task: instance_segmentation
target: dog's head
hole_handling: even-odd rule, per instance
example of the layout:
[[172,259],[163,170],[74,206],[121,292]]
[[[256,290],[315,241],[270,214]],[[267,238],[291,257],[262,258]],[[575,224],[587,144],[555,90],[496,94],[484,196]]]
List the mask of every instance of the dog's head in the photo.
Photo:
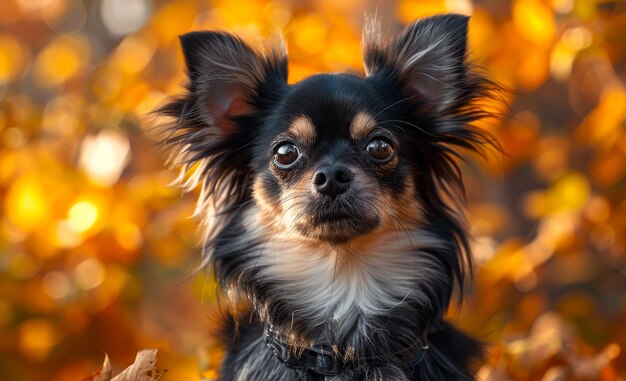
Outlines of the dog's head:
[[385,38],[374,24],[364,32],[363,48],[366,77],[344,74],[315,75],[293,85],[287,84],[287,56],[281,44],[268,45],[263,49],[255,49],[233,35],[217,32],[193,32],[180,37],[188,71],[188,94],[166,106],[160,111],[177,118],[166,141],[177,144],[176,161],[195,171],[190,180],[191,186],[201,182],[203,190],[200,211],[211,221],[225,219],[254,204],[262,215],[259,220],[297,236],[302,240],[340,245],[386,230],[399,230],[407,224],[448,222],[453,238],[459,238],[462,231],[444,200],[445,194],[462,185],[457,162],[458,148],[474,149],[485,141],[485,135],[471,127],[471,122],[484,115],[475,103],[489,92],[489,82],[475,72],[466,62],[467,16],[447,15],[427,18],[409,25],[397,36]]
[[[296,347],[306,347],[308,343],[324,337],[348,360],[411,349],[440,324],[456,284],[463,286],[464,265],[469,262],[468,239],[455,204],[463,187],[458,161],[461,149],[477,150],[490,139],[471,124],[486,115],[478,104],[492,93],[494,86],[466,62],[468,17],[452,15],[430,17],[411,24],[396,36],[384,37],[375,23],[364,32],[363,50],[366,76],[347,74],[314,75],[292,85],[287,82],[287,56],[281,44],[269,44],[263,49],[253,48],[231,34],[216,32],[193,32],[180,37],[188,71],[188,91],[159,110],[175,119],[167,128],[165,142],[174,148],[172,160],[183,167],[182,178],[190,188],[202,185],[198,211],[207,225],[204,265],[211,265],[229,300],[250,300],[262,321],[280,331]],[[389,332],[395,340],[376,338]]]

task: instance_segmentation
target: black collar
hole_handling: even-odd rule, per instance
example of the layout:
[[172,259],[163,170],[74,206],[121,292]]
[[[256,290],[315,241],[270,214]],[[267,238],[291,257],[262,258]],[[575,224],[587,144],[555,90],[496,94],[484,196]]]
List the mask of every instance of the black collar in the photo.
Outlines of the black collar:
[[[346,363],[337,358],[330,347],[326,345],[314,345],[306,348],[299,354],[294,353],[288,344],[280,340],[277,333],[269,326],[265,326],[264,332],[266,346],[272,350],[275,356],[289,368],[302,370],[316,374],[323,377],[332,376],[337,376],[347,368],[355,367],[353,362]],[[422,362],[428,349],[428,345],[419,345],[417,352],[411,358],[408,363],[411,367],[415,367]]]

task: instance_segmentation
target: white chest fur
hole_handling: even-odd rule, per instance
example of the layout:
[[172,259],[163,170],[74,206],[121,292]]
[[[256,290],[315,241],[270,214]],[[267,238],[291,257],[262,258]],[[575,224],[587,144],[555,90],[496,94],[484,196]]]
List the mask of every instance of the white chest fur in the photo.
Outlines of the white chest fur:
[[410,299],[428,303],[423,287],[437,287],[443,269],[420,249],[441,247],[443,243],[420,229],[405,231],[390,230],[379,232],[366,239],[356,240],[347,244],[337,245],[308,241],[292,233],[281,231],[269,233],[258,226],[249,230],[250,234],[257,235],[265,241],[252,255],[256,258],[254,263],[261,271],[261,278],[280,282],[281,297],[287,300],[292,310],[292,318],[310,325],[319,326],[331,324],[340,336],[359,321],[390,313],[393,308]]

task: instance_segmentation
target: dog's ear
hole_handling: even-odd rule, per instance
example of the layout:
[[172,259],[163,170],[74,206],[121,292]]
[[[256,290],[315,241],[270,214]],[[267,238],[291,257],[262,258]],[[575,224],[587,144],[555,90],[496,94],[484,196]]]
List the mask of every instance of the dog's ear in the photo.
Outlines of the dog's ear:
[[265,52],[256,51],[236,36],[226,33],[210,32],[191,32],[180,37],[188,73],[190,95],[195,98],[195,109],[206,124],[217,128],[219,133],[227,135],[236,128],[236,118],[254,113],[262,106],[257,98],[270,88],[279,88],[286,84],[287,78],[286,58],[283,49],[269,49]]
[[[287,87],[287,56],[281,43],[270,45],[263,50],[254,49],[232,34],[219,32],[190,32],[180,38],[188,74],[187,89],[186,93],[171,100],[155,111],[159,114],[171,117],[172,121],[159,129],[162,144],[171,150],[170,165],[181,168],[180,182],[189,190],[201,186],[197,212],[205,217],[205,222],[210,225],[216,220],[224,222],[225,218],[215,219],[215,215],[229,213],[246,203],[250,196],[252,177],[252,149],[267,115],[279,100]],[[209,235],[216,231],[212,226]]]
[[419,20],[409,25],[398,35],[389,41],[384,40],[375,19],[364,32],[364,64],[368,76],[397,76],[403,87],[405,95],[423,104],[425,109],[439,113],[446,111],[463,93],[462,85],[466,70],[465,61],[469,17],[460,15],[451,14],[435,16]]

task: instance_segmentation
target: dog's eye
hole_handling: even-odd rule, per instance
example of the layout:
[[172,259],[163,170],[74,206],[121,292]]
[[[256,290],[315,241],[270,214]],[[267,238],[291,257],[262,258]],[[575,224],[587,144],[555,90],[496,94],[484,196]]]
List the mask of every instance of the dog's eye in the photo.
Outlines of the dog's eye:
[[294,144],[286,142],[280,145],[275,149],[274,158],[274,163],[280,168],[285,169],[291,167],[298,159],[300,155],[299,149]]
[[367,153],[377,162],[387,162],[391,160],[394,155],[394,151],[391,145],[388,141],[379,138],[375,138],[369,142],[366,148]]

